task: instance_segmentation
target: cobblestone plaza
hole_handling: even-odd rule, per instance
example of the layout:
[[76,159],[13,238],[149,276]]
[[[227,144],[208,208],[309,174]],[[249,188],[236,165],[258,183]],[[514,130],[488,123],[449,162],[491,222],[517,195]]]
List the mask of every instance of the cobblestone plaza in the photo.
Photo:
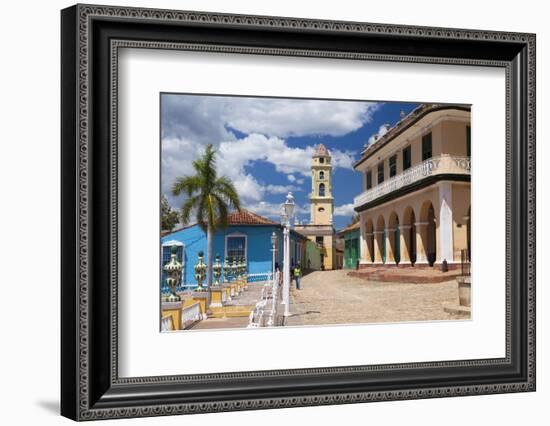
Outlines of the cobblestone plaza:
[[457,303],[457,284],[455,280],[434,284],[412,284],[369,281],[361,278],[350,277],[345,270],[315,271],[303,277],[301,291],[293,289],[291,295],[291,316],[286,323],[288,326],[309,325],[345,324],[414,321],[428,321],[458,319],[467,319],[468,317],[446,313],[443,309],[446,304]]

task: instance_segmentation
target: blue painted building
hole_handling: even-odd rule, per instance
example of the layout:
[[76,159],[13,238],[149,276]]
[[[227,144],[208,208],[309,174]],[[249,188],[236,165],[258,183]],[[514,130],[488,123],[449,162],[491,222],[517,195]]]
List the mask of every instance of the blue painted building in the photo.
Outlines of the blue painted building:
[[[271,236],[274,231],[277,237],[277,250],[275,254],[275,261],[282,267],[283,251],[283,229],[280,224],[243,209],[230,215],[227,228],[220,229],[214,234],[213,251],[214,256],[219,255],[222,265],[226,258],[244,257],[246,262],[250,281],[265,281],[272,270],[272,257]],[[196,286],[194,275],[194,266],[197,262],[200,250],[204,253],[204,261],[207,262],[207,242],[206,233],[196,224],[188,226],[165,235],[161,239],[161,280],[164,287],[164,275],[162,268],[170,259],[170,251],[172,246],[177,246],[178,260],[183,263],[183,267],[181,288],[191,288]],[[291,264],[301,262],[305,258],[306,242],[306,237],[291,230],[290,243]]]

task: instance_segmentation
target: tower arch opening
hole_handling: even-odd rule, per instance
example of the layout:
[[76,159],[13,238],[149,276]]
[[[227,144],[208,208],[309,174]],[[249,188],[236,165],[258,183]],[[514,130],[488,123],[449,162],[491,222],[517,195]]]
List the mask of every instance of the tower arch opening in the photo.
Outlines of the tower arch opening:
[[319,186],[319,196],[324,197],[325,195],[325,185],[324,183],[320,183]]

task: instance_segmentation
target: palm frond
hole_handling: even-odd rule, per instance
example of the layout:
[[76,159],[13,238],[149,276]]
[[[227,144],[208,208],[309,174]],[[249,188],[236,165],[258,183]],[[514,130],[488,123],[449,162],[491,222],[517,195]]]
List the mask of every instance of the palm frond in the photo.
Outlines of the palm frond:
[[225,228],[228,224],[229,214],[229,210],[228,206],[226,202],[223,198],[218,195],[214,195],[215,204],[217,213],[217,227]]
[[196,175],[178,177],[171,188],[174,195],[186,194],[188,198],[182,205],[181,215],[183,223],[188,223],[191,219],[193,212],[200,227],[206,231],[209,225],[213,229],[227,226],[229,210],[234,209],[240,210],[240,200],[236,189],[230,179],[224,176],[218,178],[216,168],[216,152],[210,143],[203,156],[193,161],[193,167]]
[[206,232],[208,227],[208,200],[207,202],[208,197],[201,193],[199,202],[197,206],[196,215],[197,222],[203,231]]
[[189,198],[183,203],[180,216],[183,224],[187,224],[190,222],[191,216],[192,211],[198,207],[199,199],[200,201],[200,196],[195,196],[190,198]]
[[224,176],[217,179],[215,185],[215,194],[222,198],[226,202],[228,207],[240,210],[240,199],[238,195],[237,191],[233,184],[227,177]]
[[190,176],[178,177],[174,183],[172,187],[172,191],[173,195],[179,195],[183,193],[190,197],[196,192],[200,190],[202,185],[202,180],[200,176],[196,175],[194,176]]

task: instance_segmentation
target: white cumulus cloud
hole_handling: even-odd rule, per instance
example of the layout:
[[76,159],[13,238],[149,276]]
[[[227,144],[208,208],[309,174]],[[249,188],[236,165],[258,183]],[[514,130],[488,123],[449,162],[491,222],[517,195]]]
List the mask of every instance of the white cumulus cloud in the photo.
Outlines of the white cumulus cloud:
[[353,207],[353,203],[347,203],[349,204],[345,204],[335,207],[334,211],[334,215],[337,216],[352,216],[357,212],[355,212]]
[[[314,147],[299,148],[289,146],[285,140],[289,136],[323,135],[340,136],[356,130],[369,120],[380,104],[363,102],[226,97],[220,96],[163,95],[161,99],[162,190],[173,207],[180,207],[183,197],[172,197],[170,189],[176,177],[194,173],[191,163],[203,153],[209,142],[218,150],[217,161],[218,174],[228,176],[234,183],[245,207],[254,205],[259,208],[258,203],[268,194],[284,194],[289,191],[300,191],[302,186],[310,176],[310,165]],[[277,172],[286,174],[290,185],[277,185],[261,181],[259,177],[253,175],[249,167],[258,162],[271,163]],[[352,169],[356,152],[331,149],[334,168]]]
[[273,99],[244,98],[234,102],[234,98],[226,98],[231,107],[225,110],[225,117],[229,126],[243,133],[260,133],[272,136],[282,137],[312,135],[322,135],[341,136],[358,129],[366,122],[370,121],[372,114],[378,107],[377,103],[345,101],[317,100]]
[[378,131],[369,138],[367,144],[369,145],[371,144],[383,136],[387,133],[390,127],[391,126],[387,123],[380,126]]
[[[280,220],[281,206],[282,203],[272,203],[264,201],[260,201],[256,203],[251,203],[246,206],[247,209],[257,214],[271,219],[278,222]],[[306,214],[309,214],[309,207],[305,206],[295,205],[295,215],[298,216]]]

